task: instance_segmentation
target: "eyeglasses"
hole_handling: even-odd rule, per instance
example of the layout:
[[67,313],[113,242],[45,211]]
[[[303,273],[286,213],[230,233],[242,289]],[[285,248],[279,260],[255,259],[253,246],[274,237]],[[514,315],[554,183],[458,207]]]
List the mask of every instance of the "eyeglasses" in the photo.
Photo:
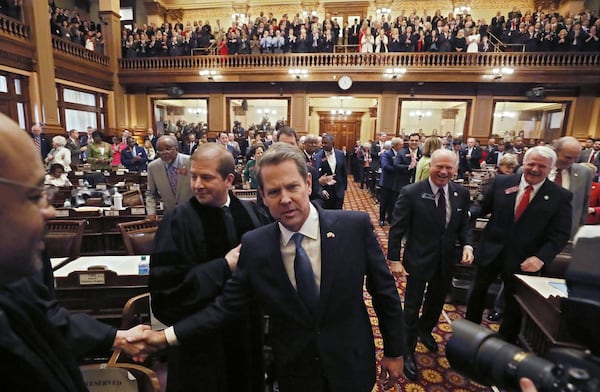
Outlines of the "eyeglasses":
[[39,196],[34,196],[40,201],[42,197],[50,204],[58,191],[58,187],[53,185],[35,186],[12,180],[0,177],[0,183],[4,184],[11,185],[23,188],[27,190],[36,191],[40,192]]

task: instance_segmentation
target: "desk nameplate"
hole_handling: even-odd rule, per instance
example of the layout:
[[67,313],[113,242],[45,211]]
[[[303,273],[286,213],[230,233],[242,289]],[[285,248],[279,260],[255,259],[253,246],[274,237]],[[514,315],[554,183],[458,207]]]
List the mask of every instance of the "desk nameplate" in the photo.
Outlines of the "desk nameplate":
[[88,285],[104,285],[106,282],[105,278],[105,274],[102,272],[95,272],[93,273],[80,273],[79,276],[79,284],[83,286]]

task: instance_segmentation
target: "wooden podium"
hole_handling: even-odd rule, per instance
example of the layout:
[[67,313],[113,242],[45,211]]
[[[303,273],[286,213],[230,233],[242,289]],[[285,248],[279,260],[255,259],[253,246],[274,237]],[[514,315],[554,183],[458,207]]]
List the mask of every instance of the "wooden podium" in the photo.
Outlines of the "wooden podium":
[[523,275],[515,275],[516,283],[515,297],[521,308],[523,315],[521,330],[519,334],[519,341],[523,348],[534,352],[540,356],[544,356],[550,348],[559,347],[584,349],[576,344],[569,334],[562,316],[561,307],[562,298],[567,297],[566,287],[564,279]]

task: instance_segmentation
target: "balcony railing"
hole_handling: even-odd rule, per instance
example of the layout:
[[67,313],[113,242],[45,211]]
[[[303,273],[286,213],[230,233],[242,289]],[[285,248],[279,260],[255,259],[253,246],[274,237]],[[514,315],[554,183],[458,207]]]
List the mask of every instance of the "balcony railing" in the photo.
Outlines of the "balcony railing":
[[55,50],[69,55],[81,59],[103,65],[108,67],[109,65],[110,58],[106,56],[100,55],[93,51],[89,50],[82,46],[74,44],[71,42],[58,37],[52,36],[52,45]]
[[600,53],[583,52],[579,53],[563,52],[497,53],[448,53],[326,53],[282,54],[240,55],[225,56],[213,55],[199,56],[120,59],[120,71],[149,70],[196,71],[202,69],[219,69],[223,71],[241,69],[269,70],[295,68],[344,68],[354,70],[373,68],[403,67],[428,68],[453,67],[457,68],[504,67],[551,68],[600,67]]
[[0,32],[19,38],[24,39],[29,39],[30,31],[29,27],[23,24],[19,21],[1,14],[0,15]]

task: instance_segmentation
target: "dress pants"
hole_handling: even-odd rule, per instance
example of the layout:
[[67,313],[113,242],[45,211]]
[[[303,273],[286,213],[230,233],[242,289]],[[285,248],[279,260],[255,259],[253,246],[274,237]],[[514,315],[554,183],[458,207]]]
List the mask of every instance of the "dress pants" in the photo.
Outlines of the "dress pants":
[[472,291],[467,306],[466,319],[475,323],[480,324],[485,306],[486,297],[489,286],[495,281],[496,277],[500,274],[504,285],[504,293],[505,305],[504,314],[499,332],[509,343],[516,343],[521,324],[522,314],[519,305],[514,297],[515,291],[515,280],[514,273],[520,273],[519,268],[511,271],[506,271],[504,254],[503,253],[491,263],[485,266],[477,265]]
[[380,213],[379,220],[382,221],[386,220],[391,221],[393,212],[394,205],[399,193],[389,188],[381,187],[380,190]]
[[[439,269],[429,281],[423,279],[413,274],[408,275],[405,293],[404,314],[407,352],[411,353],[415,350],[418,333],[420,331],[428,335],[437,324],[445,302],[446,295],[450,289],[452,278],[451,274],[447,276],[441,273]],[[421,317],[419,317],[419,311],[423,303]]]

